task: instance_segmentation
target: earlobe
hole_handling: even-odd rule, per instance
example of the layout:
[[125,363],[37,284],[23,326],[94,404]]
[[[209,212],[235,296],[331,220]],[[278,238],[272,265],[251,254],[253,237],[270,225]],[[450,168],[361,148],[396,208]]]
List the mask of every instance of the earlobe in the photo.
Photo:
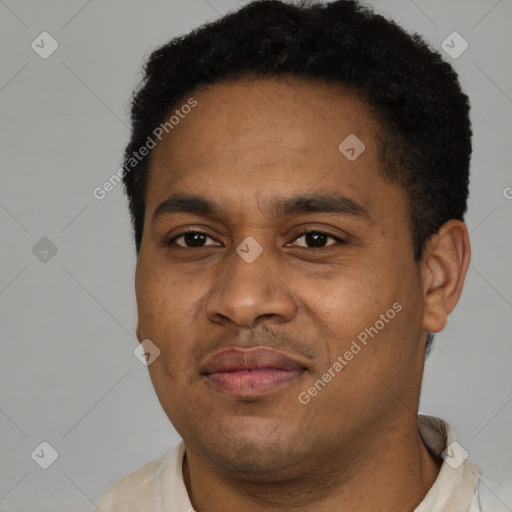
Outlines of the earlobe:
[[441,331],[446,325],[449,313],[453,311],[461,295],[465,278],[470,262],[470,244],[468,231],[466,226],[462,221],[451,220],[442,226],[438,232],[429,239],[424,250],[424,258],[421,263],[422,267],[423,290],[424,294],[424,310],[423,329],[435,333]]

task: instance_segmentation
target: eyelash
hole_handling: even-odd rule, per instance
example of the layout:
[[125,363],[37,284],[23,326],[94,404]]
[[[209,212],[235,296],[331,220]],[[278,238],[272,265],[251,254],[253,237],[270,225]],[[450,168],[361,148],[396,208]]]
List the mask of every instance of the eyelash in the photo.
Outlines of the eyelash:
[[[300,233],[292,239],[296,241],[306,235],[313,233],[321,234],[333,239],[337,242],[344,245],[346,241],[340,238],[333,233],[322,229],[310,229]],[[172,246],[175,241],[180,238],[188,234],[200,234],[210,238],[218,242],[211,236],[208,233],[197,230],[188,230],[176,235],[175,235],[166,242],[166,246]],[[326,249],[334,244],[331,244],[324,247],[316,248],[302,247],[300,248],[309,249],[315,251],[321,251]],[[178,247],[185,249],[203,249],[209,246],[197,247],[198,248],[191,247],[187,247],[178,245]]]

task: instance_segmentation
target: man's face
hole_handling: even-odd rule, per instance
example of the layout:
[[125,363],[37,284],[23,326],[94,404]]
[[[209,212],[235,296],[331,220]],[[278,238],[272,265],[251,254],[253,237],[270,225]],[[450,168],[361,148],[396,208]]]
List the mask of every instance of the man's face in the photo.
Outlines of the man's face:
[[[136,274],[139,340],[150,339],[162,353],[148,368],[161,405],[190,450],[226,470],[273,476],[313,466],[315,462],[344,454],[356,456],[363,444],[390,436],[390,426],[415,421],[424,354],[424,306],[419,267],[414,261],[406,197],[403,190],[380,176],[375,125],[363,101],[339,88],[289,78],[285,80],[262,80],[214,85],[194,95],[198,105],[159,143],[153,155],[146,199],[146,218]],[[182,200],[181,207],[156,208],[171,196],[196,196],[215,203],[217,209],[211,214]],[[339,144],[353,134],[366,146],[360,155],[351,138],[340,151]],[[329,201],[318,202],[320,196],[344,197],[335,209]],[[292,359],[287,364],[276,353]],[[197,233],[178,237],[187,230]],[[296,208],[278,208],[286,203]]]

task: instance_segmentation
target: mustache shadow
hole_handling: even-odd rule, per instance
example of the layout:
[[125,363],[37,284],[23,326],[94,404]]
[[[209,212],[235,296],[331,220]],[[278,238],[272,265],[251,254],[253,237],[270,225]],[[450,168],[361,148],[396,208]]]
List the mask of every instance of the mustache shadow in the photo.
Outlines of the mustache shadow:
[[197,365],[207,357],[219,351],[236,347],[246,349],[262,346],[267,347],[282,352],[291,356],[295,355],[299,355],[311,360],[315,358],[317,353],[314,343],[311,339],[305,339],[300,336],[293,336],[293,339],[289,334],[282,332],[277,332],[267,326],[261,325],[252,329],[241,328],[236,326],[230,328],[229,332],[223,332],[208,342],[197,352]]

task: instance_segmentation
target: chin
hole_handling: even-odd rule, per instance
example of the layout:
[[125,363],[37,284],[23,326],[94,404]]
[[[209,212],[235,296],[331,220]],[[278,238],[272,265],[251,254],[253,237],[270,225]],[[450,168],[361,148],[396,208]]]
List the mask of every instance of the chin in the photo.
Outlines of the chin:
[[209,436],[198,443],[193,443],[196,447],[200,444],[200,452],[215,465],[225,471],[237,474],[237,478],[246,480],[269,481],[275,481],[281,478],[285,479],[291,476],[290,468],[309,458],[310,454],[301,452],[299,447],[301,444],[296,432],[289,432],[287,436],[282,430],[277,435],[277,429],[274,424],[271,428],[259,429],[246,425],[242,430],[235,430],[231,428],[221,429],[217,432],[218,437],[214,438],[211,431]]
[[[226,472],[233,474],[237,479],[241,480],[257,482],[284,482],[293,478],[297,474],[296,464],[298,461],[289,459],[290,454],[285,452],[281,452],[261,450],[259,446],[246,445],[239,450],[231,452],[222,452],[210,453],[209,457],[216,466]],[[304,460],[306,455],[300,459]]]

